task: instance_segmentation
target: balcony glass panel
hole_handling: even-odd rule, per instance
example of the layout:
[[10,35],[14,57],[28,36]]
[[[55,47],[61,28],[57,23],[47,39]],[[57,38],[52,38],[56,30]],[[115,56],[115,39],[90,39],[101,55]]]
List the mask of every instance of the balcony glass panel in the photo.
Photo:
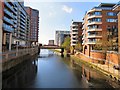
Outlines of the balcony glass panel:
[[13,14],[11,12],[6,9],[4,9],[4,12],[12,18],[13,18]]
[[13,20],[11,20],[8,18],[4,16],[4,20],[10,24],[13,25]]
[[101,22],[101,18],[93,18],[90,20],[88,20],[89,23],[94,22]]
[[3,27],[5,31],[12,32],[15,30],[10,26],[6,24],[3,24]]

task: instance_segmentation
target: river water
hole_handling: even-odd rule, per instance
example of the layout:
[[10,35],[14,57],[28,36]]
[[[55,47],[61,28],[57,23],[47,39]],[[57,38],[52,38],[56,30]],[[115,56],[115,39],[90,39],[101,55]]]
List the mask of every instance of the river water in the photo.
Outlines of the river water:
[[33,61],[28,61],[18,67],[18,66],[13,70],[5,72],[3,76],[3,88],[112,88],[114,84],[115,87],[117,85],[113,83],[112,84],[111,86],[111,80],[99,72],[82,64],[79,65],[81,66],[74,65],[71,63],[71,59],[67,57],[61,57],[53,52],[49,50],[45,49],[42,49],[40,54],[38,58],[37,58]]

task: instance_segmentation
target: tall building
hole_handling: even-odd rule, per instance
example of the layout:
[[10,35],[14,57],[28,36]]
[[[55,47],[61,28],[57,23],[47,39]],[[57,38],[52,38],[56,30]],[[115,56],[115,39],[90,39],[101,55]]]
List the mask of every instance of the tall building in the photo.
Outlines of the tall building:
[[25,9],[29,16],[30,20],[30,38],[31,44],[37,44],[38,43],[38,39],[39,25],[39,11],[35,9],[33,9],[30,7],[25,7]]
[[17,44],[22,45],[26,45],[27,43],[27,32],[30,30],[26,28],[27,24],[27,14],[25,10],[23,5],[21,5],[21,3],[16,0],[16,2],[11,2],[3,1],[5,2],[0,1],[0,5],[1,9],[0,10],[1,14],[0,17],[1,15],[0,19],[1,21],[0,25],[2,28],[1,27],[2,32],[1,30],[2,42],[2,47],[0,47],[4,50],[7,49],[11,50],[12,49],[12,45]]
[[55,34],[55,45],[61,46],[64,41],[65,37],[70,36],[70,31],[56,31]]
[[76,22],[72,20],[71,27],[70,25],[70,30],[71,42],[71,46],[74,46],[78,44],[78,43],[82,44],[82,22]]
[[118,32],[117,27],[117,12],[112,10],[114,5],[116,4],[106,3],[101,3],[99,6],[95,7],[88,11],[86,13],[83,19],[83,31],[82,35],[83,33],[83,39],[82,37],[83,43],[82,42],[83,46],[83,53],[88,55],[89,57],[90,53],[90,49],[91,50],[93,49],[95,44],[100,41],[112,40],[112,44],[113,44],[112,48],[115,50],[117,46],[117,42],[116,44],[118,36],[117,33]]

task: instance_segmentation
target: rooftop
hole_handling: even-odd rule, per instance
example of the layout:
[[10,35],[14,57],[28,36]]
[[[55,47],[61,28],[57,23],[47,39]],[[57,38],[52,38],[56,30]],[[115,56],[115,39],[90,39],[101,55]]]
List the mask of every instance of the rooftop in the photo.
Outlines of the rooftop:
[[116,5],[115,3],[102,3],[97,7],[112,7]]

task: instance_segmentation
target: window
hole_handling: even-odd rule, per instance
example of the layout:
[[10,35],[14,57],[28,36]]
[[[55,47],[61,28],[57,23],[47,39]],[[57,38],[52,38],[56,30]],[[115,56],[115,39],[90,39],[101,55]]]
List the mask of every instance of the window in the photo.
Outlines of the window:
[[113,12],[107,12],[107,15],[110,16],[117,16],[117,13]]
[[117,22],[117,19],[114,19],[111,18],[107,19],[107,22]]
[[94,15],[101,15],[101,12],[96,12],[98,11],[94,12]]
[[101,18],[92,18],[94,19],[88,20],[89,23],[94,22],[101,22]]

